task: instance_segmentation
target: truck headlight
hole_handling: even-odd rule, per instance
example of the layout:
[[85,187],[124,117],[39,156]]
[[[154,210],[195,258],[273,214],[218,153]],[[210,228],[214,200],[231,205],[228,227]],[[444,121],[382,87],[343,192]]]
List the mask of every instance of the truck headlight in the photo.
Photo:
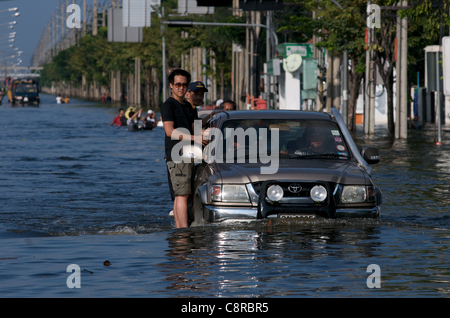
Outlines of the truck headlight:
[[275,202],[280,200],[283,198],[284,194],[284,192],[281,186],[277,185],[271,185],[267,190],[267,195],[268,199]]
[[316,185],[311,189],[310,194],[311,198],[316,202],[323,202],[327,197],[327,191],[325,187],[321,185]]
[[367,194],[366,190],[366,186],[344,186],[343,189],[341,197],[341,202],[344,203],[359,203],[366,202]]
[[224,202],[249,203],[250,201],[245,185],[213,185],[211,188],[211,197],[212,201],[220,202]]

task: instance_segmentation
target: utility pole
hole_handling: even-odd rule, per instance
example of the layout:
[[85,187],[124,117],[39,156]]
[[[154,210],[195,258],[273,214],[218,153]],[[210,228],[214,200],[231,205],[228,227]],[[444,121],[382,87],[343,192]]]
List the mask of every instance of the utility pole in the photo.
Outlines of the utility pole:
[[[70,46],[75,45],[76,43],[76,28],[74,28],[76,27],[72,28],[72,32],[70,33],[72,33],[71,37]],[[77,21],[76,17],[75,19],[75,23],[78,23],[82,21]],[[75,5],[76,4],[76,0],[73,0],[73,4]],[[72,42],[73,40],[73,44]]]
[[333,56],[333,75],[332,73],[333,79],[333,101],[332,106],[336,108],[340,111],[341,109],[340,97],[341,95],[341,87],[340,66],[340,56]]
[[332,99],[333,93],[333,77],[334,73],[333,66],[334,66],[333,61],[333,57],[330,52],[330,51],[327,50],[326,57],[326,63],[327,69],[326,74],[327,72],[326,81],[326,111],[330,112],[333,105],[333,97]]
[[66,32],[65,26],[66,20],[65,16],[66,14],[63,3],[61,3],[61,31],[60,46],[60,50],[62,51],[66,49],[65,44],[65,30]]
[[[97,35],[98,31],[98,15],[97,0],[94,0],[93,7],[93,23],[92,21],[93,30],[92,32],[93,36]],[[83,0],[85,1],[87,0]]]
[[87,28],[87,15],[86,4],[86,0],[83,0],[83,21],[82,32],[82,36],[83,38],[86,34]]
[[[164,25],[165,24],[161,23],[162,44],[162,61],[163,89],[163,101],[165,102],[167,98],[166,97],[166,86],[167,88],[166,79],[167,78],[166,71],[166,57],[164,29]],[[161,7],[161,19],[164,19],[164,7]]]
[[[370,47],[374,40],[375,29],[372,24],[370,28],[367,29],[367,38],[368,40],[366,54],[366,61],[365,92],[364,115],[364,131],[366,135],[370,135],[374,134],[375,110],[375,83],[373,53],[374,55],[373,49]],[[371,4],[371,1],[368,1],[368,8]]]
[[[408,51],[407,42],[407,32],[408,26],[407,17],[403,17],[401,25],[401,47],[400,51],[402,56],[401,57],[401,87],[400,116],[400,138],[405,139],[407,138],[407,130],[408,126],[407,119],[407,107],[408,103],[407,92],[407,49]],[[408,1],[403,0],[403,6],[407,6]]]
[[[397,13],[396,24],[396,44],[397,48],[396,59],[396,67],[395,98],[395,125],[394,136],[397,140],[400,136],[400,115],[401,93],[401,80],[400,82],[401,74],[401,59],[402,55],[400,50],[402,33],[401,30],[401,20]],[[400,1],[396,6],[401,6]]]
[[[401,19],[397,16],[397,29],[396,33],[397,41],[397,50],[396,73],[396,88],[395,131],[394,131],[396,139],[403,139],[407,138],[407,130],[408,126],[407,117],[407,102],[408,98],[407,91],[407,32],[408,24],[406,18]],[[404,0],[403,2],[398,1],[397,6],[402,7],[406,7],[408,2]]]
[[[267,11],[266,14],[266,26],[267,24],[266,33],[266,64],[271,58],[271,53],[270,55],[271,49],[270,45],[271,21],[271,11]],[[271,80],[271,76],[270,76],[266,74],[265,77],[265,81],[266,85],[265,86],[267,89],[266,93],[267,109],[270,109],[270,100]]]
[[342,109],[341,111],[343,119],[345,124],[348,125],[348,52],[346,48],[343,53],[343,70],[342,79],[343,83],[342,104]]

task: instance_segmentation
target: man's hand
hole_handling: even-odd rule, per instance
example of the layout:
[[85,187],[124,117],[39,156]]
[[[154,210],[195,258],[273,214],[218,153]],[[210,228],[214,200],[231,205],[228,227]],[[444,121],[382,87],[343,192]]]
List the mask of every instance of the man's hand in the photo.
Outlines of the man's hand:
[[194,143],[201,144],[204,146],[206,146],[209,142],[209,140],[204,138],[204,132],[203,130],[201,135],[194,135],[192,136],[193,138]]

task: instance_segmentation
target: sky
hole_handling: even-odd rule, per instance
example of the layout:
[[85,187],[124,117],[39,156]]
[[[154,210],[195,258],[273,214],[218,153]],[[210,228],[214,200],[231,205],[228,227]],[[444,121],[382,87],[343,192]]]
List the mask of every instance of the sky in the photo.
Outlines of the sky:
[[[60,7],[63,2],[65,7],[66,0],[0,0],[0,51],[3,54],[15,53],[11,48],[7,48],[10,43],[4,41],[10,32],[16,32],[15,42],[11,43],[16,47],[23,52],[21,56],[22,61],[21,66],[31,66],[31,58],[45,27],[49,22],[57,7]],[[1,12],[2,10],[17,7],[21,15],[17,17],[10,17],[14,13],[7,11]],[[2,25],[13,21],[17,21],[13,29],[8,29],[6,25]],[[83,0],[76,0],[76,4],[83,8]],[[88,6],[93,4],[93,0],[87,0],[86,3]],[[103,4],[107,0],[98,0],[97,4]],[[73,0],[69,0],[69,4],[73,4]],[[83,18],[83,12],[80,17]]]

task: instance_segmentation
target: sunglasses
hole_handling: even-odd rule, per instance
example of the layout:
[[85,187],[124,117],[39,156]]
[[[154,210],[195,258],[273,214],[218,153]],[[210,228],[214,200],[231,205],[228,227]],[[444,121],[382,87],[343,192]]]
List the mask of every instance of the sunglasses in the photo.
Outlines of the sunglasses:
[[175,88],[180,88],[182,87],[187,88],[189,84],[187,83],[174,83],[173,86],[177,87]]
[[321,133],[311,133],[309,136],[313,138],[321,138],[325,136]]

